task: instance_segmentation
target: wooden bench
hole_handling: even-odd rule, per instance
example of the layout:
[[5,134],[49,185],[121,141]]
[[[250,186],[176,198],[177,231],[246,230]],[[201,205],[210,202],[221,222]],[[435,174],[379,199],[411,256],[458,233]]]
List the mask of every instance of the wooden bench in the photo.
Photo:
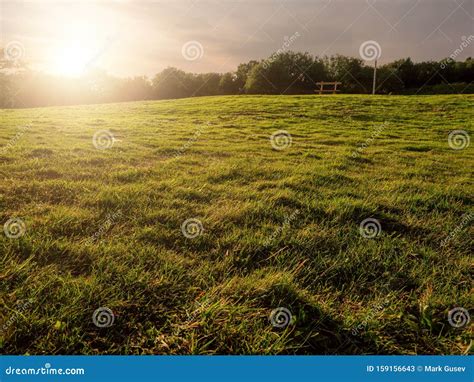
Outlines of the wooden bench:
[[[320,88],[315,90],[318,92],[320,93],[318,94],[329,93],[336,94],[339,90],[338,91],[337,86],[343,84],[340,82],[318,82],[315,84],[320,86]],[[333,89],[324,89],[324,85],[325,87],[326,85],[330,85],[333,86]]]

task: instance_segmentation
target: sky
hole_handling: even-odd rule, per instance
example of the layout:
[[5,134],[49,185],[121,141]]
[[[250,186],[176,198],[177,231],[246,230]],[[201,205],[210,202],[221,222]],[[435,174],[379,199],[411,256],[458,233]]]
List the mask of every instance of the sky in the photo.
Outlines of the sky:
[[[474,0],[173,0],[87,0],[83,1],[63,0],[52,1],[46,0],[0,0],[0,45],[18,49],[22,57],[33,68],[63,75],[78,75],[84,68],[98,67],[115,76],[153,75],[170,65],[193,73],[234,71],[239,63],[265,58],[278,50],[306,51],[317,56],[340,54],[361,57],[360,46],[368,41],[376,41],[381,63],[410,56],[414,61],[437,60],[450,56],[469,36],[474,35]],[[474,42],[458,53],[456,59],[461,60],[474,55]]]

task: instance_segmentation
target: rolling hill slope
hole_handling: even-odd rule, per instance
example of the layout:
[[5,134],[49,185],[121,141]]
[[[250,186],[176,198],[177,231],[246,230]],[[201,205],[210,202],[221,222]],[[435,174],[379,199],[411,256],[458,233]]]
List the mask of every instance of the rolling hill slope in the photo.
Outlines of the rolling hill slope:
[[5,234],[0,235],[0,343],[3,353],[109,354],[363,354],[461,354],[469,351],[469,325],[465,311],[471,308],[472,273],[471,260],[473,204],[473,152],[468,140],[472,130],[474,96],[369,97],[367,96],[273,96],[211,97],[166,101],[0,111],[0,215]]

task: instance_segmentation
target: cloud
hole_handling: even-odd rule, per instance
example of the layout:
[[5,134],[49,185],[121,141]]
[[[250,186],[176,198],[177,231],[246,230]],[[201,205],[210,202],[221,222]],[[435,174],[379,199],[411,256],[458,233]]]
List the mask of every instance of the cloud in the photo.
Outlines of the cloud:
[[[267,57],[282,46],[285,38],[297,32],[301,35],[290,48],[318,55],[343,54],[357,56],[360,44],[367,40],[376,40],[382,45],[382,62],[410,56],[415,60],[441,59],[450,55],[461,42],[461,38],[472,34],[473,1],[467,0],[454,2],[441,0],[273,0],[214,0],[131,1],[39,2],[10,1],[2,6],[2,41],[13,39],[25,41],[31,62],[48,62],[41,54],[46,51],[45,46],[66,39],[64,31],[68,27],[94,31],[93,38],[88,34],[86,44],[105,39],[110,34],[118,35],[118,43],[104,54],[99,64],[112,74],[123,75],[152,75],[168,65],[197,72],[234,70],[240,62]],[[202,59],[190,62],[182,58],[181,49],[184,42],[198,40],[205,49]],[[472,54],[472,49],[464,53],[463,59]]]

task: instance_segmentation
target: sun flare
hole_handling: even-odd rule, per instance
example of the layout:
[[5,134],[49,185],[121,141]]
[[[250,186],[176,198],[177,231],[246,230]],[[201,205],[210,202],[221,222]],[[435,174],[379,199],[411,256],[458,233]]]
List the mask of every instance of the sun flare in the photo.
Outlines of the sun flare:
[[69,44],[57,50],[52,67],[54,73],[66,76],[80,76],[87,68],[93,60],[93,52],[83,44],[79,43],[72,43],[74,44]]

